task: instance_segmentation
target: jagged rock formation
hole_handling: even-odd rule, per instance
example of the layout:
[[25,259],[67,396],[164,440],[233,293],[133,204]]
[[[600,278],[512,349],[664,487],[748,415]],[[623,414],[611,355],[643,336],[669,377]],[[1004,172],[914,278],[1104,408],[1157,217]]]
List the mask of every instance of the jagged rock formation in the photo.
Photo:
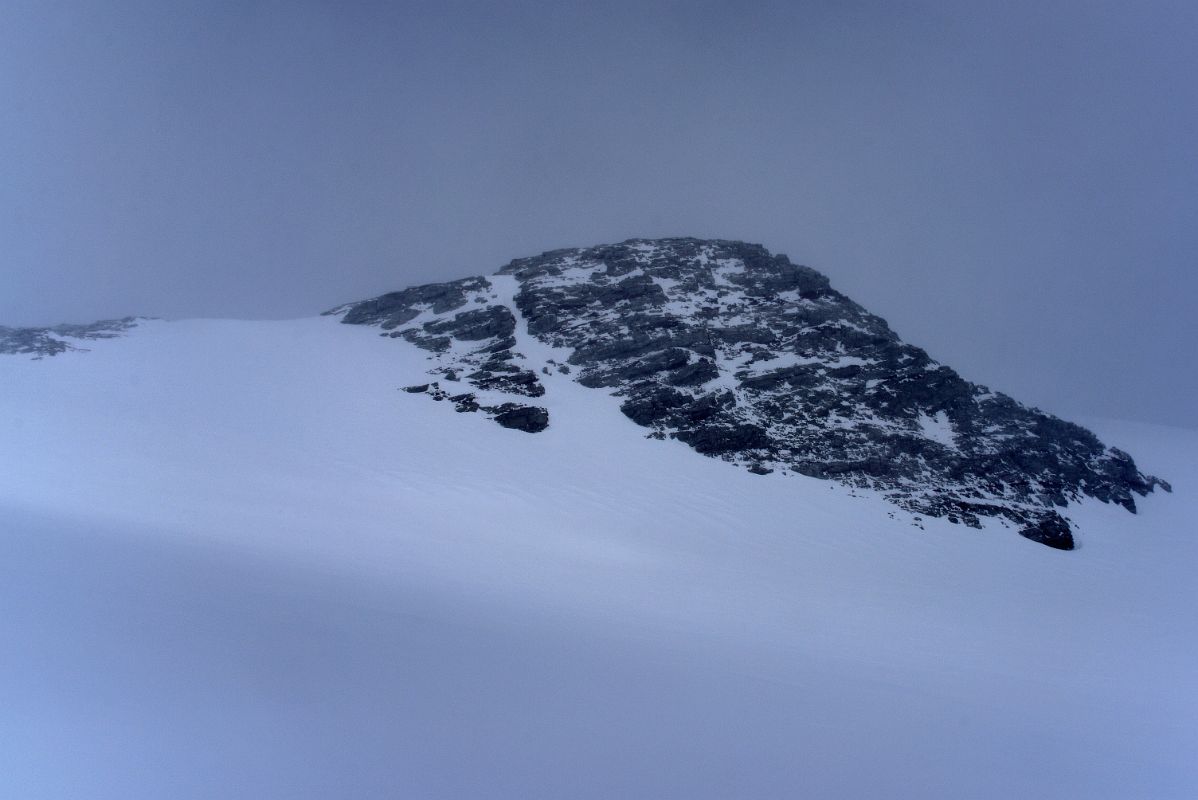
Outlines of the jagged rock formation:
[[65,351],[85,349],[78,346],[75,342],[119,337],[136,325],[136,318],[128,317],[120,320],[106,320],[84,325],[61,325],[45,328],[15,328],[0,326],[0,354],[13,355],[30,355],[36,358],[56,355]]
[[[477,392],[516,398],[539,398],[545,390],[534,369],[572,371],[581,384],[613,393],[627,416],[657,438],[676,438],[705,454],[739,464],[757,473],[792,472],[879,491],[904,509],[977,527],[987,516],[1015,524],[1027,538],[1064,550],[1074,547],[1069,524],[1058,510],[1086,495],[1136,511],[1135,498],[1167,483],[1141,473],[1127,453],[1104,446],[1091,432],[965,380],[919,348],[902,342],[884,321],[833,289],[824,275],[756,245],[730,241],[667,239],[554,251],[509,263],[491,279],[480,277],[414,288],[332,310],[346,323],[374,325],[438,356],[431,372],[443,381],[469,383]],[[417,389],[453,401],[458,411],[486,410],[500,423],[530,431],[544,428],[549,415],[539,406],[478,402],[474,392],[448,393],[438,383]],[[517,349],[518,314],[535,340],[569,354],[564,363],[529,364]],[[498,282],[515,279],[514,295],[502,297]]]
[[[517,321],[512,309],[496,300],[491,283],[484,278],[469,278],[453,282],[416,287],[334,309],[325,314],[341,314],[345,324],[376,325],[383,329],[383,335],[403,339],[438,356],[438,365],[429,372],[449,383],[466,382],[478,392],[493,396],[540,397],[546,392],[536,373],[519,365],[514,351]],[[476,392],[452,392],[437,381],[430,384],[405,387],[406,392],[427,393],[436,401],[450,400],[458,412],[483,412],[505,427],[536,433],[548,427],[548,412],[542,407],[501,400],[491,404],[480,402]]]

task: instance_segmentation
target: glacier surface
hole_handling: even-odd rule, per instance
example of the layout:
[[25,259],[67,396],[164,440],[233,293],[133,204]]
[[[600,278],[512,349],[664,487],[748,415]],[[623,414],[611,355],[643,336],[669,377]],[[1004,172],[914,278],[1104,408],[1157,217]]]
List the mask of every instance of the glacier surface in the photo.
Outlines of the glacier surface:
[[553,424],[533,436],[398,390],[427,375],[429,353],[327,317],[283,322],[139,321],[120,339],[98,339],[49,359],[0,357],[0,730],[0,796],[25,798],[374,797],[460,798],[1191,797],[1198,793],[1198,600],[1195,483],[1198,432],[1089,420],[1087,424],[1177,489],[1142,499],[1138,515],[1091,500],[1070,506],[1079,549],[1060,553],[988,525],[976,530],[914,515],[861,490],[800,476],[753,475],[671,441],[651,441],[604,396],[559,373],[540,375]]

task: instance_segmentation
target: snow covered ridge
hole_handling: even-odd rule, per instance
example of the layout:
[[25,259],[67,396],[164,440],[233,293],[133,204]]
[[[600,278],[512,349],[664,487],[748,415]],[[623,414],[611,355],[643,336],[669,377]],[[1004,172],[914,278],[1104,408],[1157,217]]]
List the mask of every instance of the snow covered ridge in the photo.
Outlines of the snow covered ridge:
[[1135,498],[1169,484],[1139,471],[1130,455],[1104,445],[1092,432],[965,380],[918,348],[902,342],[883,321],[835,290],[821,273],[746,242],[679,238],[552,251],[511,262],[494,275],[416,287],[332,309],[344,323],[375,326],[429,352],[431,382],[406,388],[450,403],[458,412],[486,412],[503,425],[536,433],[552,421],[552,402],[539,375],[568,372],[582,385],[605,390],[618,399],[623,413],[658,439],[678,439],[700,452],[764,474],[777,471],[834,480],[849,486],[875,490],[904,509],[980,528],[986,518],[1017,527],[1023,536],[1058,549],[1073,549],[1070,521],[1059,511],[1086,495],[1136,512]]
[[122,335],[137,324],[138,318],[129,317],[117,320],[106,320],[84,325],[62,325],[46,328],[15,328],[0,326],[0,354],[11,355],[30,355],[36,358],[56,355],[62,352],[87,349],[81,343],[91,340],[114,338]]

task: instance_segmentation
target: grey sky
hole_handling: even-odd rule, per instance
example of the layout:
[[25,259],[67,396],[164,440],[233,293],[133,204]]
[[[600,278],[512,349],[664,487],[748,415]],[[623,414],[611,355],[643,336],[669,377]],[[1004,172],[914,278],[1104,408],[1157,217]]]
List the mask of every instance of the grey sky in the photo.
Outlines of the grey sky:
[[690,235],[754,240],[829,274],[835,286],[889,320],[901,335],[973,378],[1066,416],[1094,414],[1198,426],[1194,258],[1198,247],[1198,6],[1191,2],[1107,3],[686,2],[682,3],[8,2],[0,7],[0,324],[44,324],[132,314],[263,318],[299,316],[406,285],[492,271],[514,256],[641,236]]

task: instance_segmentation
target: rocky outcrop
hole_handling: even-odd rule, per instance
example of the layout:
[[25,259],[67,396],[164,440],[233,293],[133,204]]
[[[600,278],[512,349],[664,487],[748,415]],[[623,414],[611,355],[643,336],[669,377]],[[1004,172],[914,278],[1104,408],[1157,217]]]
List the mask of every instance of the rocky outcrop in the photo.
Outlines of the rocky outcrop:
[[0,326],[0,355],[30,355],[36,359],[76,350],[85,350],[81,343],[91,340],[114,338],[122,335],[137,324],[137,318],[130,317],[122,319],[101,321],[85,325],[61,325],[45,328],[15,328]]
[[[675,438],[706,454],[761,473],[793,473],[876,490],[907,510],[974,526],[989,518],[1017,528],[1028,539],[1065,550],[1074,546],[1069,524],[1059,511],[1086,495],[1136,511],[1135,499],[1166,483],[1139,471],[1129,454],[1106,446],[1089,431],[966,380],[921,349],[901,341],[885,322],[832,288],[826,276],[756,245],[724,240],[668,239],[555,251],[513,261],[498,272],[517,281],[514,309],[498,299],[486,277],[421,287],[336,309],[347,323],[373,325],[432,352],[454,356],[432,373],[448,381],[465,381],[478,390],[535,398],[545,392],[536,370],[568,369],[579,383],[615,395],[624,414],[655,438]],[[568,364],[532,364],[516,351],[516,310],[527,324],[528,336],[569,353]]]
[[496,408],[495,422],[504,427],[534,433],[544,430],[548,425],[549,418],[546,409],[534,406],[525,406],[512,403],[508,403]]
[[[437,356],[437,364],[429,373],[449,383],[465,383],[480,392],[534,398],[545,394],[544,387],[535,372],[521,365],[521,360],[514,351],[516,322],[512,309],[497,302],[490,281],[481,277],[411,288],[362,302],[350,304],[328,311],[325,315],[341,315],[342,323],[376,326],[382,330],[380,335],[402,339]],[[436,388],[429,392],[437,400],[451,396],[444,390]],[[504,422],[515,418],[493,416],[504,427],[521,427]],[[520,429],[545,429],[530,422]],[[464,410],[481,409],[471,393],[469,403],[477,407]],[[416,387],[408,387],[409,391],[425,391]]]
[[1048,512],[1023,528],[1019,532],[1022,536],[1055,549],[1066,550],[1074,550],[1074,541],[1069,524],[1057,512]]
[[457,412],[482,412],[503,427],[533,433],[542,431],[548,427],[549,417],[547,410],[541,407],[508,402],[497,405],[482,405],[475,394],[467,392],[458,394],[451,394],[435,382],[430,384],[421,384],[403,387],[403,391],[414,394],[426,394],[436,401],[449,401]]

